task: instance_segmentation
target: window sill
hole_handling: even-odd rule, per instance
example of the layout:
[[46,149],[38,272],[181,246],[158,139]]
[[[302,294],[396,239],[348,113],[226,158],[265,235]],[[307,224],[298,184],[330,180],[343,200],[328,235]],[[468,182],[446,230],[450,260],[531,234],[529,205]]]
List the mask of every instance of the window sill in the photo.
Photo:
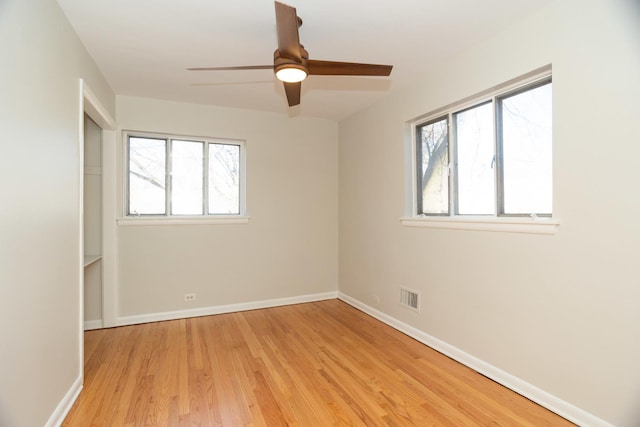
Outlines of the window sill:
[[246,216],[231,215],[227,216],[195,216],[173,217],[131,217],[119,218],[116,223],[121,226],[140,226],[175,225],[218,225],[241,224],[245,224],[249,222],[250,217]]
[[539,218],[535,219],[527,218],[479,217],[462,216],[458,217],[428,217],[417,217],[401,218],[401,222],[403,226],[442,229],[465,230],[486,231],[516,233],[552,235],[556,233],[559,225],[559,221],[549,218]]

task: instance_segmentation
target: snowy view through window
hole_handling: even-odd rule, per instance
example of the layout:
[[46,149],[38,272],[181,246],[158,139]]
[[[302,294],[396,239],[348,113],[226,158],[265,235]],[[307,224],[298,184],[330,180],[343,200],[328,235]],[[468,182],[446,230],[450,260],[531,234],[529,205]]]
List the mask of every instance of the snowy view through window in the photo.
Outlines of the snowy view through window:
[[129,173],[128,178],[128,215],[211,215],[240,214],[240,145],[182,139],[165,139],[136,136],[130,136],[128,140]]

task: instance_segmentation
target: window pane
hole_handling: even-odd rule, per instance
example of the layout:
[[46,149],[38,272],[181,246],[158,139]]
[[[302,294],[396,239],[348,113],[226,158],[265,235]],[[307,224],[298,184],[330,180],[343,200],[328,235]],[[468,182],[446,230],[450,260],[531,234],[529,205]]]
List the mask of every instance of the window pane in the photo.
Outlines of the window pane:
[[208,179],[209,189],[209,199],[208,214],[240,214],[240,146],[227,144],[209,144],[209,175]]
[[487,103],[461,112],[454,115],[456,142],[457,180],[458,214],[495,214],[495,194],[494,153],[493,122],[492,103]]
[[552,211],[552,85],[549,83],[542,86],[508,97],[501,100],[503,160],[504,202],[504,214],[529,214],[533,213],[550,215]]
[[172,140],[171,189],[171,213],[176,214],[199,215],[203,215],[203,156],[203,142],[199,142],[176,140]]
[[166,152],[166,141],[161,139],[129,137],[129,214],[165,214],[165,188]]
[[448,122],[446,118],[425,125],[418,128],[418,188],[418,214],[447,214],[449,210],[448,156]]

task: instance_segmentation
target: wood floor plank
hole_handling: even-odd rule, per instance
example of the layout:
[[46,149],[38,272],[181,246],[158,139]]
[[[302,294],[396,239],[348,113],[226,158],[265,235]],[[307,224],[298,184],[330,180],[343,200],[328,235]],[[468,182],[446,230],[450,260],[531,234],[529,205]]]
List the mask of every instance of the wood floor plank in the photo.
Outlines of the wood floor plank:
[[257,426],[489,426],[569,426],[573,424],[464,366],[338,300],[330,300],[313,303],[85,332],[85,386],[62,426]]

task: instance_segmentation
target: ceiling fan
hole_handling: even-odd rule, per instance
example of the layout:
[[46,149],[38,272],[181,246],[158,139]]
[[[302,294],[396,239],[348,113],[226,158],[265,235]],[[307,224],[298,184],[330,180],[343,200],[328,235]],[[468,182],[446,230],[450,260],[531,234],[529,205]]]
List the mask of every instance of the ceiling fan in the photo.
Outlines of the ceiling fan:
[[384,65],[342,62],[309,59],[309,54],[300,43],[298,29],[302,24],[302,20],[298,16],[295,8],[279,2],[275,0],[276,24],[277,30],[278,48],[274,53],[274,65],[264,65],[188,68],[189,71],[245,70],[273,69],[277,78],[283,82],[286,95],[290,107],[300,104],[301,88],[301,82],[309,75],[338,75],[361,76],[389,76],[393,67],[389,65]]

